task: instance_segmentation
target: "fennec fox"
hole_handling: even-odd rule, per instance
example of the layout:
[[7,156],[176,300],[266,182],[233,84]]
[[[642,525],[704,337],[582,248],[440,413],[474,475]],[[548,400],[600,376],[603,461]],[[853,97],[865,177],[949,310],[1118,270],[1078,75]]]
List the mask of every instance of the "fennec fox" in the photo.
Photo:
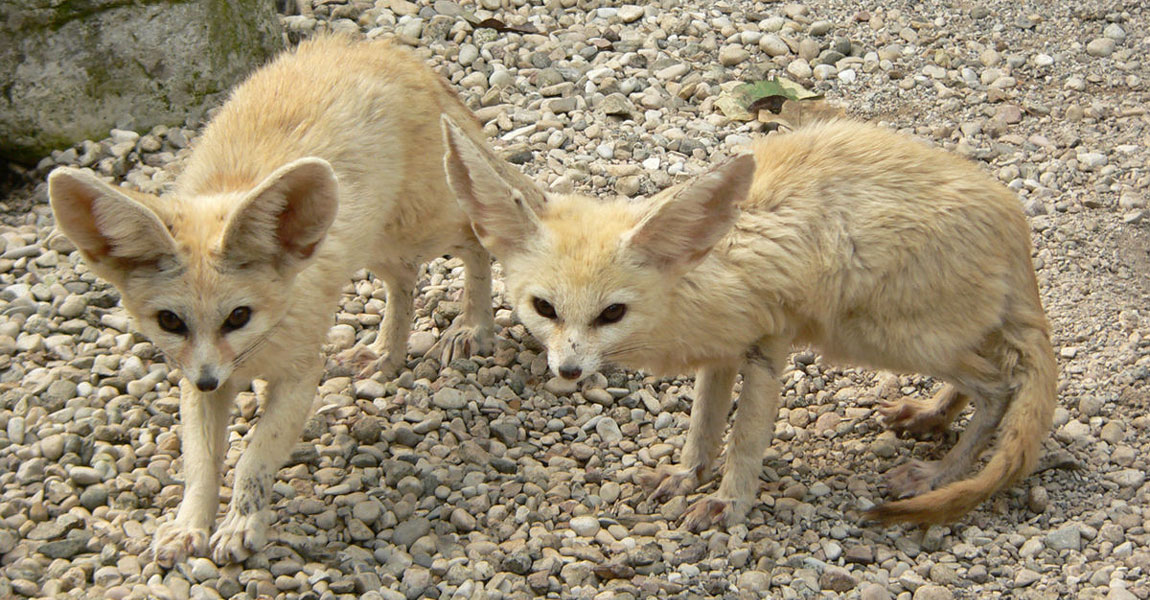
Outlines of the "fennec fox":
[[309,412],[324,365],[320,352],[342,289],[356,270],[367,267],[387,284],[386,312],[376,342],[351,358],[365,362],[365,370],[392,373],[403,363],[412,314],[413,294],[419,262],[446,252],[462,257],[467,271],[464,314],[440,340],[445,361],[455,354],[488,350],[493,343],[493,318],[490,302],[490,259],[478,242],[445,180],[440,115],[450,115],[478,140],[482,135],[477,123],[440,78],[412,55],[386,43],[327,38],[305,43],[261,69],[238,87],[204,132],[170,196],[161,198],[107,185],[88,172],[60,168],[49,177],[49,193],[58,228],[75,243],[94,272],[117,286],[138,327],[183,373],[180,410],[186,485],[177,515],[158,529],[153,545],[158,562],[167,566],[191,554],[206,554],[219,502],[220,471],[227,447],[227,421],[235,395],[257,377],[267,380],[266,407],[237,465],[231,503],[221,524],[210,539],[211,555],[217,563],[242,560],[265,544],[272,481],[296,442]]
[[[1031,262],[1028,228],[1014,195],[968,163],[875,126],[834,119],[756,142],[752,152],[640,204],[543,193],[521,177],[504,177],[488,153],[459,128],[446,123],[448,178],[481,241],[505,266],[508,290],[521,321],[547,346],[550,367],[561,376],[576,381],[609,362],[669,375],[697,369],[696,398],[680,465],[640,475],[657,501],[689,493],[704,480],[719,452],[737,373],[743,378],[722,480],[717,492],[690,506],[683,523],[693,531],[742,519],[758,495],[763,453],[772,436],[779,403],[779,376],[791,346],[810,343],[828,357],[899,371],[931,374],[949,382],[931,403],[904,399],[881,408],[892,427],[913,430],[945,425],[970,401],[977,409],[956,446],[938,462],[913,461],[892,471],[890,481],[898,499],[869,512],[878,521],[939,522],[956,519],[1002,487],[1027,474],[1034,467],[1056,403],[1056,367]],[[999,442],[988,464],[973,478],[961,479],[997,431]]]

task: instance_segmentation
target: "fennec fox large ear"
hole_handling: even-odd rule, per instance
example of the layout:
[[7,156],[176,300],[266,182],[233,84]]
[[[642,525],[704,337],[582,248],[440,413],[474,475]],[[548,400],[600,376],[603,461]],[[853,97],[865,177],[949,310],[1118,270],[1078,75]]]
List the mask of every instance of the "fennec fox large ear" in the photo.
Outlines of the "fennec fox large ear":
[[525,244],[539,229],[538,211],[544,206],[545,196],[529,179],[471,140],[463,130],[449,118],[444,115],[442,122],[446,150],[444,160],[448,181],[461,206],[472,222],[473,229],[482,244],[496,256],[504,256],[522,250]]
[[745,198],[753,178],[755,163],[752,155],[740,155],[697,177],[659,202],[649,214],[624,237],[624,247],[638,254],[644,262],[663,270],[672,271],[686,270],[696,265],[729,230],[739,215],[738,204]]
[[281,270],[293,271],[302,267],[302,262],[312,256],[334,220],[339,207],[338,182],[335,174],[327,161],[317,158],[303,158],[287,164],[264,179],[232,213],[224,235],[222,247],[224,259],[238,265],[253,263],[271,263]]
[[175,261],[176,244],[166,227],[155,212],[116,187],[105,183],[89,171],[70,168],[58,168],[48,178],[50,204],[54,214],[57,228],[75,244],[85,259],[96,273],[117,285],[132,271],[142,267],[163,268],[168,261]]

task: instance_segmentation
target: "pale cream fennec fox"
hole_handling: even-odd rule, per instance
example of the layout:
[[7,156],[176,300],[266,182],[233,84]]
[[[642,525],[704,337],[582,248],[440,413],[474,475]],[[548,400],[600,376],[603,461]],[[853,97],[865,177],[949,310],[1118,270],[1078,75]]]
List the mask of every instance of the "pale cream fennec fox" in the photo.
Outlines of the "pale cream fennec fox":
[[[689,493],[705,480],[719,452],[737,373],[743,378],[720,487],[688,509],[684,525],[693,530],[742,519],[758,495],[763,454],[773,435],[779,404],[779,378],[790,347],[809,343],[830,358],[899,371],[930,374],[949,382],[931,403],[905,399],[880,408],[892,427],[911,430],[945,427],[968,401],[977,408],[956,446],[937,462],[913,461],[891,472],[891,488],[903,499],[879,506],[868,514],[881,521],[937,522],[955,519],[1033,468],[1051,424],[1056,400],[1056,367],[1030,256],[1029,230],[1015,195],[965,161],[871,125],[833,119],[758,141],[752,151],[643,203],[542,193],[523,176],[506,176],[492,156],[453,124],[445,122],[447,175],[483,244],[504,264],[508,291],[520,319],[547,347],[550,367],[562,376],[576,381],[610,363],[669,375],[697,369],[696,396],[680,464],[638,476],[660,500]],[[987,465],[971,479],[961,479],[997,432],[999,441]]]
[[218,507],[221,468],[227,447],[227,427],[234,396],[256,377],[267,380],[266,406],[237,465],[231,503],[224,519],[210,539],[211,555],[219,563],[242,560],[265,544],[272,482],[295,444],[311,408],[323,367],[321,351],[343,288],[356,270],[367,268],[387,284],[387,305],[376,343],[349,353],[369,374],[379,370],[391,375],[404,364],[418,265],[444,252],[462,257],[467,273],[463,315],[440,339],[443,360],[474,351],[488,351],[493,343],[493,317],[490,302],[490,261],[445,181],[440,116],[446,114],[464,125],[467,135],[483,139],[478,124],[441,79],[411,54],[384,42],[355,42],[337,37],[307,42],[254,73],[238,87],[206,129],[170,195],[161,198],[107,185],[87,171],[60,168],[50,176],[50,197],[58,228],[74,242],[94,272],[117,286],[138,327],[184,373],[180,409],[185,491],[177,515],[158,529],[153,545],[158,562],[169,565],[191,554],[206,554]]

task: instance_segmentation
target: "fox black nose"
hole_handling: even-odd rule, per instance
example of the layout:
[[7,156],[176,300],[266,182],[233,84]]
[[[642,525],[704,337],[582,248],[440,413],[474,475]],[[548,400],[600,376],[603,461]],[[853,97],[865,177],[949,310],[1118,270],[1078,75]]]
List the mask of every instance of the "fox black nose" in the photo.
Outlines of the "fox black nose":
[[577,366],[561,366],[558,370],[560,375],[565,379],[574,380],[578,379],[582,373],[582,369]]
[[216,377],[206,374],[200,376],[200,378],[196,380],[195,384],[198,389],[203,392],[208,392],[213,391],[218,387],[219,383]]

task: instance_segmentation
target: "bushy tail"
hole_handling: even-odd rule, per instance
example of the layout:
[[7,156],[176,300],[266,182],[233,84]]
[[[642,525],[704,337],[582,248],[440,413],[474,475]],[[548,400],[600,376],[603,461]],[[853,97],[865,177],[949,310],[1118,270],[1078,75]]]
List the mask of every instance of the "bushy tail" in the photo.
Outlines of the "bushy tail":
[[968,512],[998,491],[1029,474],[1036,465],[1041,453],[1042,442],[1051,428],[1057,393],[1057,366],[1051,345],[1044,330],[1034,329],[1024,333],[1017,348],[1020,355],[1016,372],[1017,390],[1001,421],[994,453],[984,469],[971,478],[955,482],[933,491],[911,498],[880,505],[867,512],[867,517],[883,523],[904,522],[927,524],[951,522]]

